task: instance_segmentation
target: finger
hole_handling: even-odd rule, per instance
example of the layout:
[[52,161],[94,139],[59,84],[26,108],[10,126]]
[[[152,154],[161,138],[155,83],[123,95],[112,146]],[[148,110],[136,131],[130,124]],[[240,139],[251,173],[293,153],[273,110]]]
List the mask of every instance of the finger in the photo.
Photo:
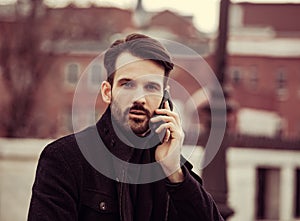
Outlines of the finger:
[[169,110],[164,108],[165,109],[157,109],[154,111],[158,114],[160,114],[171,115],[172,113],[173,112]]
[[160,133],[164,130],[168,130],[167,129],[172,133],[174,131],[173,127],[174,129],[174,124],[170,122],[162,124],[155,130],[156,133]]
[[169,129],[167,129],[165,135],[163,142],[168,142],[171,136],[171,133]]
[[157,109],[155,112],[157,113],[155,114],[164,115],[170,116],[174,118],[179,125],[181,122],[181,120],[178,114],[177,113],[177,112],[172,111],[165,109]]
[[169,102],[167,100],[164,104],[164,108],[168,110],[172,110],[170,108]]
[[171,122],[176,123],[174,118],[170,116],[164,115],[158,115],[156,116],[151,118],[150,120],[152,123],[161,122],[159,121],[167,122]]

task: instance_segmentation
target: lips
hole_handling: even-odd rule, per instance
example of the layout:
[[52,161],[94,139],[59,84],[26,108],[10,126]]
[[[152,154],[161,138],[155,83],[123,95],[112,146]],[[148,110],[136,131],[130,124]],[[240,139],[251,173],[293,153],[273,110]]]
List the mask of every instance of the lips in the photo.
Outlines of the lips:
[[147,115],[147,112],[143,111],[145,110],[140,110],[132,109],[129,111],[129,118],[135,120],[142,120],[146,119]]
[[128,113],[135,115],[146,115],[146,112],[142,110],[130,110],[130,112]]

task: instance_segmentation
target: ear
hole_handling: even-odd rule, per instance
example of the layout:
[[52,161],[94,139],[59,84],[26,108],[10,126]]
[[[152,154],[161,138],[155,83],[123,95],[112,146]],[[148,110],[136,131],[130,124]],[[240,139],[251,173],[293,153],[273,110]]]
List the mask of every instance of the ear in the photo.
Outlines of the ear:
[[110,104],[111,102],[111,84],[107,81],[103,81],[101,85],[101,91],[102,99],[106,104]]

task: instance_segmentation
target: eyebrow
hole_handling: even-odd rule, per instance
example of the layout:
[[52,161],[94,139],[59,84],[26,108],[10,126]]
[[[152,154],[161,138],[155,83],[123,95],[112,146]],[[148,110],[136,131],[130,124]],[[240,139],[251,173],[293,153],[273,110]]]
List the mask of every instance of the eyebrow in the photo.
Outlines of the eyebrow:
[[117,82],[119,83],[132,81],[134,79],[126,78],[121,78],[120,80],[119,78]]

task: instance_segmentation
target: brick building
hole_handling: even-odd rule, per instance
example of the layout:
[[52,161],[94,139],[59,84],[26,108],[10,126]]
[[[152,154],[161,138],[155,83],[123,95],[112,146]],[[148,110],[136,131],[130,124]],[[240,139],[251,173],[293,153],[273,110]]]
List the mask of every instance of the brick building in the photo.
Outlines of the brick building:
[[[239,105],[236,129],[240,135],[232,139],[227,160],[230,168],[234,160],[238,159],[240,163],[236,165],[235,171],[229,172],[229,185],[233,184],[237,186],[229,188],[229,201],[236,213],[231,220],[299,220],[300,215],[299,190],[299,159],[292,163],[292,157],[284,159],[285,155],[290,154],[294,156],[298,154],[300,131],[299,127],[300,117],[299,111],[300,101],[299,91],[300,87],[300,26],[298,25],[300,4],[262,4],[240,3],[231,5],[231,23],[228,45],[228,63],[225,83],[231,87],[231,96]],[[245,157],[238,156],[230,157],[230,153],[236,150],[240,151]],[[244,192],[238,188],[245,186]]]
[[[273,128],[272,136],[281,136],[284,138],[300,138],[300,114],[297,110],[300,106],[300,27],[297,23],[300,18],[298,11],[300,10],[300,4],[262,4],[240,3],[231,5],[231,20],[230,35],[228,45],[228,59],[227,82],[233,89],[231,96],[239,103],[240,108],[245,108],[255,110],[262,110],[266,113],[265,120],[272,114],[277,116],[273,122],[277,129]],[[258,122],[260,127],[264,127],[264,121]],[[254,111],[252,116],[254,121],[257,113]],[[268,135],[267,131],[262,135]],[[258,127],[253,128],[257,131]],[[255,135],[255,131],[251,132]]]
[[[201,55],[209,54],[209,39],[194,27],[191,17],[183,16],[167,10],[155,13],[142,12],[142,16],[138,8],[132,11],[115,8],[92,6],[88,8],[79,8],[72,4],[62,8],[48,8],[43,5],[38,5],[38,23],[35,30],[27,30],[37,32],[42,53],[51,54],[47,60],[48,65],[41,70],[42,77],[31,95],[34,101],[29,120],[24,126],[27,130],[27,134],[22,134],[18,136],[49,137],[55,137],[70,133],[73,129],[73,122],[80,122],[84,127],[94,122],[105,107],[98,95],[100,83],[104,78],[103,70],[97,57],[117,38],[132,32],[141,32],[156,37],[182,43],[192,48]],[[192,95],[199,87],[182,67],[177,67],[173,75],[176,82],[183,82],[183,85]],[[1,28],[6,29],[9,37],[13,35],[14,27],[20,22],[13,7],[9,14],[2,13]],[[85,110],[84,116],[78,116],[73,106],[73,98],[80,81],[85,88],[80,101],[80,110]],[[9,103],[10,95],[2,78],[3,89],[1,96],[1,111],[8,120],[10,111],[3,108]],[[199,59],[188,59],[178,53],[177,62],[188,64],[190,70],[199,71]],[[145,24],[137,24],[136,20],[137,16],[149,17]],[[182,95],[181,91],[172,91],[174,101]],[[8,136],[2,124],[0,131],[0,136]],[[201,59],[200,66],[206,66],[205,61]],[[90,96],[95,97],[96,101],[88,101]]]
[[[68,133],[72,130],[72,107],[74,94],[78,80],[83,74],[87,76],[88,93],[95,93],[98,83],[104,78],[96,74],[100,67],[90,63],[106,49],[113,40],[127,33],[137,31],[161,38],[169,39],[186,45],[206,59],[200,62],[196,59],[179,56],[177,58],[193,69],[201,73],[210,71],[200,69],[206,67],[205,60],[212,68],[214,64],[214,50],[215,40],[198,31],[193,25],[191,17],[185,17],[171,11],[153,12],[149,13],[138,8],[134,11],[108,7],[92,6],[88,8],[79,8],[74,5],[69,5],[63,8],[51,8],[41,5],[39,9],[39,22],[38,31],[41,39],[40,43],[43,51],[51,54],[49,65],[42,70],[44,76],[39,82],[34,95],[34,106],[30,124],[36,125],[27,136],[42,137],[56,137]],[[260,4],[240,3],[231,5],[231,13],[230,32],[228,46],[228,65],[225,79],[227,84],[231,89],[230,97],[235,100],[239,107],[232,127],[239,132],[252,135],[289,138],[299,138],[300,132],[300,115],[295,110],[299,108],[300,90],[299,43],[300,29],[297,23],[299,16],[296,12],[300,4]],[[202,87],[182,68],[177,67],[173,75],[175,80],[183,85],[193,97]],[[15,7],[1,6],[1,27],[10,27],[11,36],[17,21],[14,15]],[[106,108],[98,98],[96,107],[92,109],[84,121],[91,122]],[[1,88],[1,111],[4,116],[8,116],[4,107],[10,99],[4,84]],[[184,102],[180,104],[181,92],[177,90],[171,92],[179,106],[184,106]],[[146,18],[143,24],[137,23],[137,19],[142,17]],[[0,130],[1,136],[7,136],[3,126]],[[275,18],[279,9],[283,19]],[[196,105],[201,105],[201,98],[197,98]],[[262,123],[255,125],[256,120]]]

